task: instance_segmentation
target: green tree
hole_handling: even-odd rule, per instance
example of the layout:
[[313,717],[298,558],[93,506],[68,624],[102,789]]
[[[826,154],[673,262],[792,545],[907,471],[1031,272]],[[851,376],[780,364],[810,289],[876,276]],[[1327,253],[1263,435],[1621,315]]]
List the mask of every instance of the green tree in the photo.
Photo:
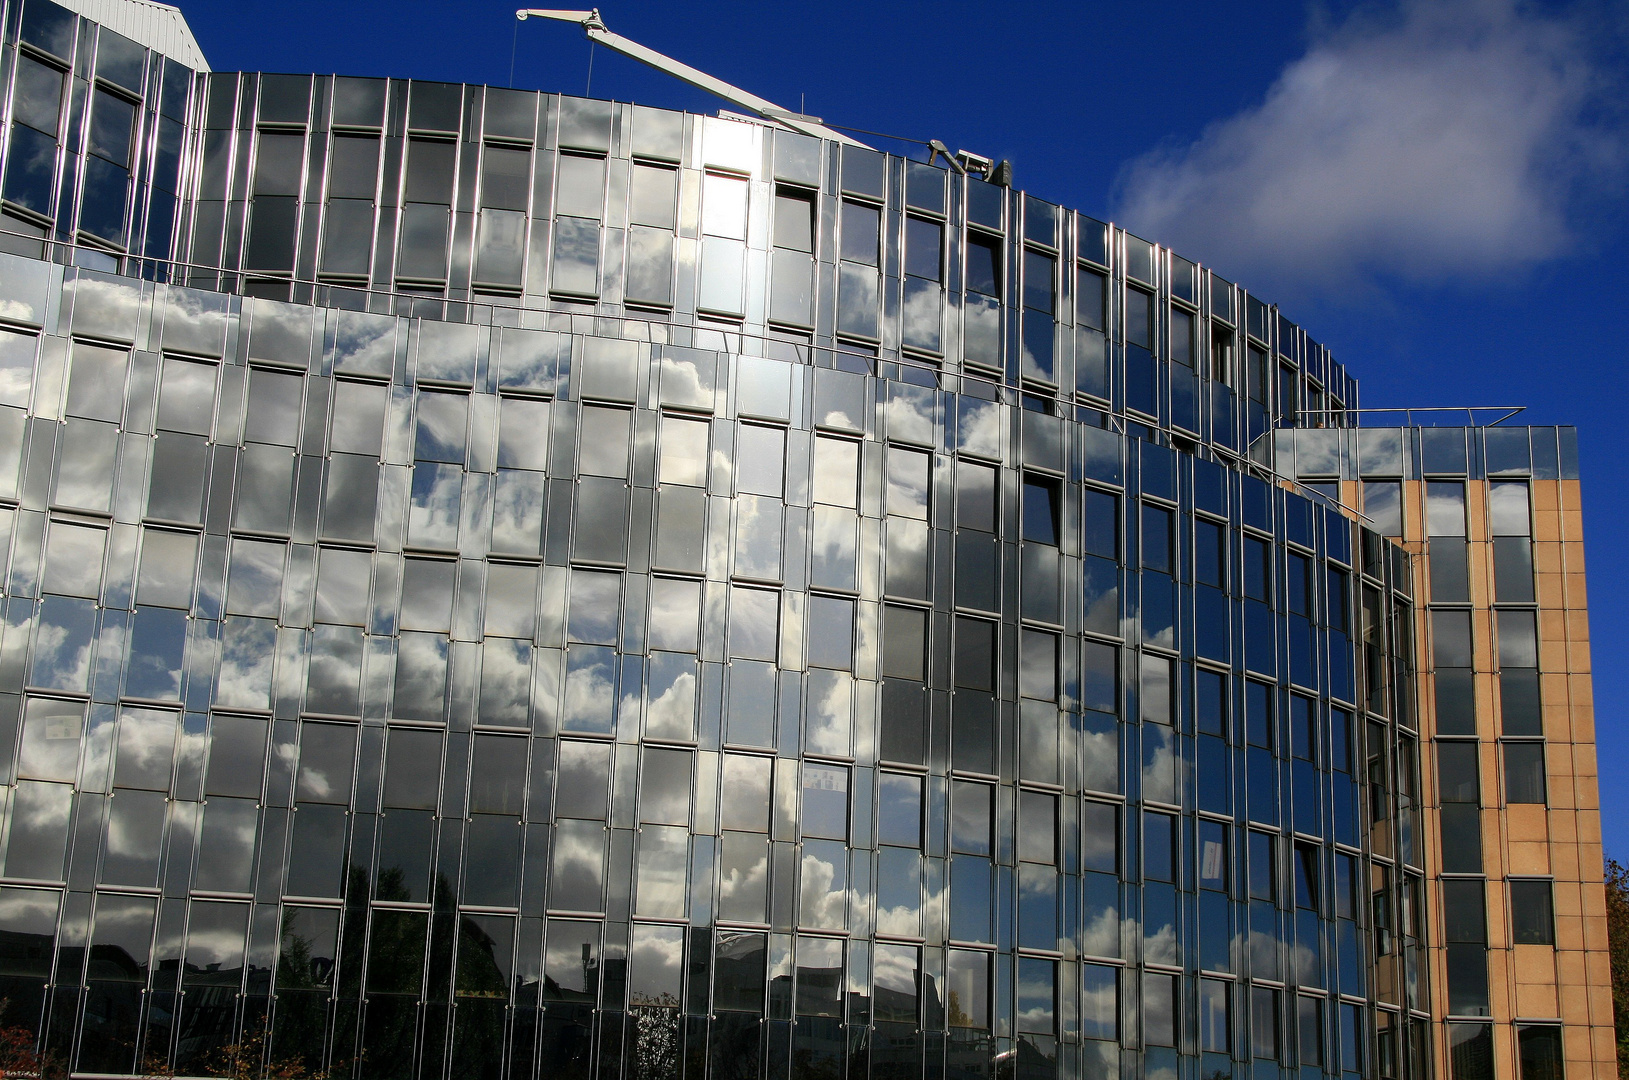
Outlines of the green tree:
[[1629,1076],[1629,870],[1615,860],[1608,859],[1605,866],[1605,889],[1618,1067],[1620,1075]]

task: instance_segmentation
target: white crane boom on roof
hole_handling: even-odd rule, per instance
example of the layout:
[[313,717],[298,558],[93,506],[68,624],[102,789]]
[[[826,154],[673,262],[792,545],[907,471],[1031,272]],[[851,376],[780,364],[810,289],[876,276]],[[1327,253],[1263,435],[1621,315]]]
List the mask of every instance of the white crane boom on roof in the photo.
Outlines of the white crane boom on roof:
[[790,130],[815,137],[867,148],[863,143],[823,125],[818,119],[793,112],[608,30],[597,9],[587,10],[520,9],[516,13],[519,20],[536,17],[577,24],[583,27],[590,40],[643,63]]

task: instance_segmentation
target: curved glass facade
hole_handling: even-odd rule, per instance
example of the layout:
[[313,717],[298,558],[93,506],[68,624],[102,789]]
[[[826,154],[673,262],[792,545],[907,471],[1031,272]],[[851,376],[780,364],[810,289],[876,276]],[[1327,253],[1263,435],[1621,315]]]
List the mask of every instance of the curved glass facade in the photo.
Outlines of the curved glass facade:
[[1412,935],[1374,922],[1414,888],[1413,796],[1409,664],[1388,633],[1411,624],[1402,559],[1341,515],[1234,467],[1028,407],[1008,389],[971,379],[935,386],[724,349],[490,324],[491,308],[454,323],[229,297],[11,260],[5,290],[56,322],[38,337],[8,331],[11,564],[5,708],[20,736],[5,877],[70,885],[0,890],[4,902],[90,933],[83,976],[64,957],[12,991],[66,1018],[84,997],[79,1068],[123,1073],[143,1054],[191,1055],[223,1042],[248,1009],[271,1014],[273,1049],[396,1076],[409,1067],[470,1071],[617,1060],[654,1070],[661,1054],[919,1068],[929,1058],[975,1073],[1005,1052],[1103,1071],[1126,1050],[1175,1067],[1179,1047],[1223,1056],[1337,1055],[1376,1001],[1406,1006]]
[[[0,742],[6,812],[0,842],[0,998],[54,1060],[82,1073],[219,1073],[246,1054],[337,1077],[1430,1076],[1436,903],[1421,774],[1419,561],[1399,544],[1412,437],[1348,429],[1357,386],[1303,330],[1211,271],[1104,223],[978,179],[745,121],[490,87],[218,72],[193,78],[174,200],[131,182],[131,206],[165,205],[175,229],[140,249],[65,214],[98,149],[67,134],[40,206],[18,203],[5,171],[10,255],[0,257]],[[68,53],[48,53],[22,31],[58,8],[32,0],[7,14],[8,58],[90,65],[108,32],[68,15]],[[168,63],[151,53],[128,95],[169,102]],[[157,111],[130,136],[143,162],[166,146]],[[1571,476],[1570,435],[1546,431],[1553,468]]]

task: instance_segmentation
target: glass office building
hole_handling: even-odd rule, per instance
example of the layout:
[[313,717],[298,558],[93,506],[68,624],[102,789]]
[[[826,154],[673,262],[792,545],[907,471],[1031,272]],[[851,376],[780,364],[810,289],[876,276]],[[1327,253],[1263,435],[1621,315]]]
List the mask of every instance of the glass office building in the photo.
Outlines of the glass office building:
[[172,8],[81,2],[103,25],[45,0],[7,0],[0,63],[0,585],[0,1016],[55,1067],[81,1074],[221,1075],[257,1061],[286,1075],[386,1078],[1383,1077],[1544,1080],[1605,1074],[1613,1061],[1574,434],[1569,428],[1362,426],[1355,379],[1266,299],[1125,230],[974,176],[749,120],[498,88],[396,80],[208,72]]

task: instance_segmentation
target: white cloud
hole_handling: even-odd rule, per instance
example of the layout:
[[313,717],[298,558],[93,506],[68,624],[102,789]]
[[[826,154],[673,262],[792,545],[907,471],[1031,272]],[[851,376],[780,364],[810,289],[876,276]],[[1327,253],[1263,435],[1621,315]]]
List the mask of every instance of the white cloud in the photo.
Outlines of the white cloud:
[[1599,117],[1608,104],[1602,69],[1591,61],[1581,21],[1536,13],[1510,0],[1405,0],[1397,9],[1363,11],[1315,38],[1305,55],[1285,68],[1260,104],[1213,124],[1191,145],[1156,150],[1126,165],[1119,179],[1117,216],[1127,227],[1236,275],[1256,275],[1280,287],[1345,285],[1379,272],[1421,282],[1456,276],[1487,276],[1560,256],[1576,243],[1571,218],[1577,199],[1615,170],[1621,140]]

